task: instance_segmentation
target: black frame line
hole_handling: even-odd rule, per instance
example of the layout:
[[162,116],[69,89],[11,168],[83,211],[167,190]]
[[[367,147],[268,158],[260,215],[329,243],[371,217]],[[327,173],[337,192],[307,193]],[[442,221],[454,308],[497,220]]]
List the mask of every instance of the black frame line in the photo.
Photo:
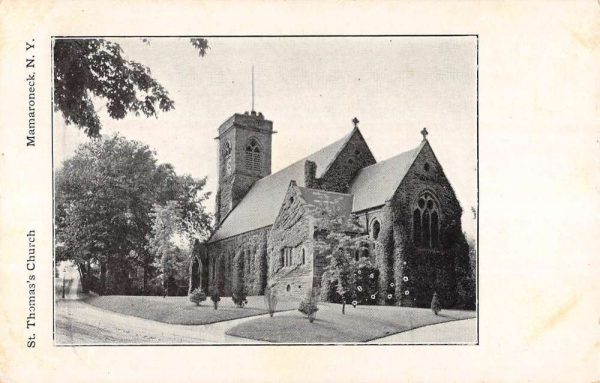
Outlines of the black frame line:
[[[244,346],[253,347],[294,346],[308,347],[319,346],[369,346],[373,347],[382,346],[480,346],[479,277],[479,244],[480,240],[479,229],[480,206],[479,179],[479,34],[467,33],[463,34],[376,34],[369,35],[361,34],[320,34],[298,35],[105,35],[101,36],[95,35],[50,35],[50,51],[51,57],[50,74],[51,90],[50,101],[51,132],[52,218],[51,226],[52,236],[52,274],[51,281],[53,302],[52,307],[52,338],[54,347],[148,347],[175,346],[179,347],[216,346]],[[278,343],[258,344],[236,343],[136,343],[94,344],[56,344],[55,311],[56,302],[54,285],[56,261],[55,256],[55,178],[54,155],[54,67],[53,48],[55,40],[60,39],[109,38],[350,38],[407,37],[476,37],[476,138],[477,190],[476,231],[477,235],[476,242],[476,299],[477,339],[475,343],[383,343],[379,344],[365,343]]]

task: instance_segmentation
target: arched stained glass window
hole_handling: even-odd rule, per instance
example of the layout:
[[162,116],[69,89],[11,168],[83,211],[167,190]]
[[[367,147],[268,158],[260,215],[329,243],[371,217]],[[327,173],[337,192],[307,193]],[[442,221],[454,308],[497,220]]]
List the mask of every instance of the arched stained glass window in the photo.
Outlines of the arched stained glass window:
[[433,194],[427,191],[421,194],[416,201],[413,213],[413,240],[416,245],[423,248],[436,248],[440,246],[440,211],[439,204]]
[[434,210],[431,214],[431,243],[433,247],[438,247],[439,245],[439,224],[438,213]]
[[430,215],[428,211],[427,210],[423,212],[422,217],[422,247],[431,247],[430,244]]
[[418,208],[414,210],[413,219],[413,239],[415,244],[419,244],[421,240],[421,212]]

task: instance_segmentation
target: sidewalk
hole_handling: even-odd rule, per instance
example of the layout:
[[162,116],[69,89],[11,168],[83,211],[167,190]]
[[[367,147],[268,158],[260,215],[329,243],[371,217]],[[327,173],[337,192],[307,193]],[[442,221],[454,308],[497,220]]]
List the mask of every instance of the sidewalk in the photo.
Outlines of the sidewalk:
[[55,309],[56,344],[60,345],[81,344],[142,344],[146,343],[157,344],[239,343],[262,343],[257,341],[226,335],[228,329],[257,317],[250,317],[204,325],[189,326],[168,324],[121,314],[101,309],[88,304],[81,300],[87,295],[81,293],[81,283],[77,272],[64,275],[72,280],[65,292],[65,298],[57,297]]
[[374,344],[408,344],[412,343],[419,344],[434,344],[438,343],[443,344],[450,343],[457,344],[475,344],[477,341],[477,318],[460,320],[431,325],[404,332],[381,338],[368,342]]

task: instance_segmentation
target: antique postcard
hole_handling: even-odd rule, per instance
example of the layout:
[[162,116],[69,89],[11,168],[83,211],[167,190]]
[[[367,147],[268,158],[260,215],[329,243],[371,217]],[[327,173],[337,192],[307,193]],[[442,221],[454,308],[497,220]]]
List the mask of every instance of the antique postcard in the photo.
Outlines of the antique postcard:
[[0,3],[2,22],[2,199],[2,309],[5,319],[0,367],[1,381],[159,381],[170,378],[209,381],[425,381],[590,382],[600,379],[598,196],[598,79],[600,5],[596,1],[489,3],[450,2],[260,3],[179,2],[84,3]]

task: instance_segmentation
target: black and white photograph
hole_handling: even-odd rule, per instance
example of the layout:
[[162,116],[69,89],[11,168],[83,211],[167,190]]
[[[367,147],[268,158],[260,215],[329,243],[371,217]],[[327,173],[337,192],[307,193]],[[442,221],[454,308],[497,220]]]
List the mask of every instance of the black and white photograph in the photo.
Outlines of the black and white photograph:
[[600,87],[600,0],[378,1],[103,0],[0,0],[0,382],[102,382],[319,383],[323,382],[600,383],[600,239]]
[[477,35],[414,36],[56,37],[52,39],[53,81],[54,239],[54,339],[56,345],[215,344],[477,344],[478,136]]

